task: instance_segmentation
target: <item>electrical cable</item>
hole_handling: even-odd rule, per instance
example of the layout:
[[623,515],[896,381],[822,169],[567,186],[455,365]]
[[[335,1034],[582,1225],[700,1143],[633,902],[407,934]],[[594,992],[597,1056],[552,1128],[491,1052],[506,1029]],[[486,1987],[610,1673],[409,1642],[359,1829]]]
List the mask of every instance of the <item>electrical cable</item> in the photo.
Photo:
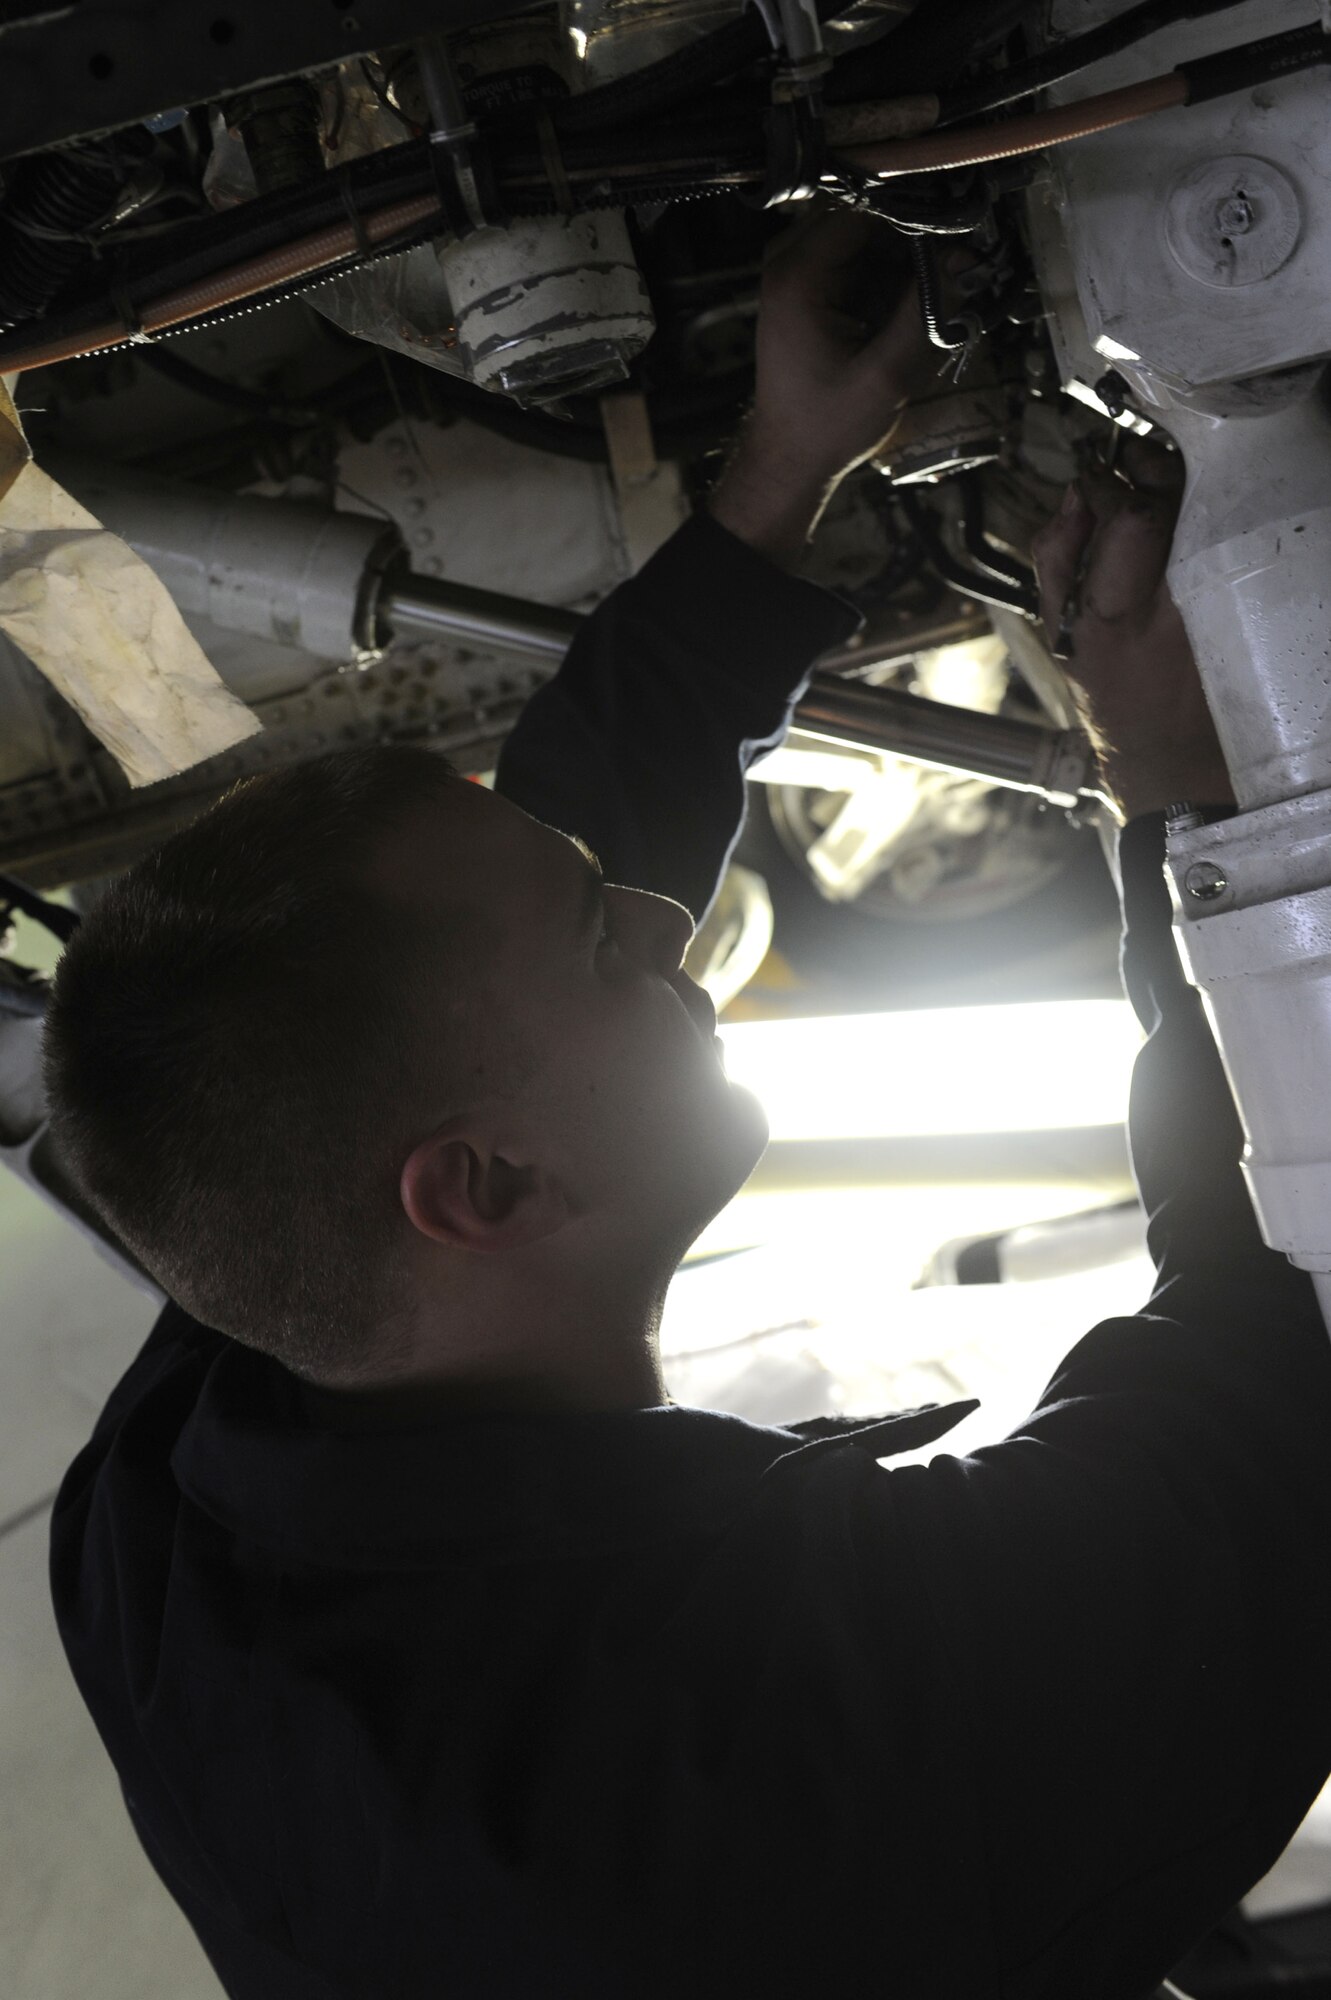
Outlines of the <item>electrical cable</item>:
[[1158,112],[1197,103],[1331,61],[1331,39],[1315,24],[1191,60],[1164,74],[1070,104],[970,128],[951,129],[841,152],[839,159],[872,176],[887,177],[922,172],[934,172],[1035,152],[1126,124]]
[[994,192],[984,175],[973,171],[963,188],[943,183],[939,176],[902,177],[874,190],[871,210],[904,233],[937,236],[967,236],[983,222],[993,205]]
[[940,93],[939,126],[985,114],[1049,86],[1068,80],[1079,72],[1130,47],[1169,25],[1230,10],[1241,0],[1145,0],[1080,37],[1060,43],[1023,62],[1013,64],[999,72]]
[[215,376],[157,343],[146,343],[137,357],[141,363],[175,384],[225,407],[239,410],[271,422],[305,427],[318,421],[320,413],[307,406],[294,406],[270,395]]

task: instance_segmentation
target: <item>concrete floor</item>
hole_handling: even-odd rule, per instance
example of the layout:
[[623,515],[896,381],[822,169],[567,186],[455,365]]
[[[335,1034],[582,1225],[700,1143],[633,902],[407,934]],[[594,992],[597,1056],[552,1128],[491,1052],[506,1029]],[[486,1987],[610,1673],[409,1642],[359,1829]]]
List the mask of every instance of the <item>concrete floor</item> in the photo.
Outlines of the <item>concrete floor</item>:
[[219,2000],[222,1991],[188,1927],[160,1885],[131,1830],[114,1772],[67,1669],[50,1608],[46,1568],[50,1503],[67,1466],[85,1441],[110,1390],[141,1344],[156,1314],[153,1303],[111,1272],[71,1228],[10,1174],[0,1169],[0,1853],[0,1992],[9,2000]]

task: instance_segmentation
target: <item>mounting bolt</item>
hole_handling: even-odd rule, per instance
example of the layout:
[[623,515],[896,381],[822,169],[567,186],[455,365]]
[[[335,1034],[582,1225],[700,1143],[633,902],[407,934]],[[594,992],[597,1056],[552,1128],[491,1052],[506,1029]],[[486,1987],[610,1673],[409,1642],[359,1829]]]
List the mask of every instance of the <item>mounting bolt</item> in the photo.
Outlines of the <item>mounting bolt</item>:
[[1209,861],[1199,861],[1189,868],[1184,879],[1184,891],[1194,899],[1205,902],[1213,901],[1224,894],[1229,886],[1227,877],[1217,865]]
[[1131,392],[1128,384],[1117,371],[1111,370],[1097,380],[1094,386],[1094,393],[1106,409],[1111,418],[1116,419],[1126,412]]
[[1223,235],[1236,235],[1245,234],[1253,227],[1254,215],[1252,204],[1243,192],[1236,192],[1220,203],[1216,213],[1217,229]]

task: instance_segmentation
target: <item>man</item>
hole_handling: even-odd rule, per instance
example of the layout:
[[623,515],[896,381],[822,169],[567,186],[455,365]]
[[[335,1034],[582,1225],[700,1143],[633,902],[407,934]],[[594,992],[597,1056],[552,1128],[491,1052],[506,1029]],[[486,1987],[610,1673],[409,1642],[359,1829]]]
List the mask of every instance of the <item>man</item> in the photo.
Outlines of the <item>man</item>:
[[52,1525],[52,1586],[62,1637],[146,1850],[235,2000],[655,2000],[883,1991],[904,2000],[1136,2000],[1275,1860],[1331,1767],[1331,1355],[1309,1281],[1261,1244],[1237,1167],[1241,1138],[1213,1045],[1172,952],[1160,809],[1178,795],[1224,809],[1227,784],[1164,576],[1168,503],[1089,483],[1041,541],[1049,617],[1087,557],[1073,668],[1124,818],[1125,982],[1149,1035],[1134,1077],[1131,1138],[1160,1278],[1147,1310],[1082,1339],[1025,1425],[997,1447],[892,1473],[875,1461],[940,1435],[968,1408],[773,1429],[668,1403],[655,1331],[677,1257],[750,1170],[764,1140],[761,1114],[718,1065],[709,1006],[680,965],[735,833],[747,762],[781,733],[810,662],[849,627],[844,607],[786,575],[835,476],[878,443],[924,362],[905,300],[878,334],[839,304],[866,226],[842,218],[780,253],[765,284],[755,416],[711,507],[605,604],[512,737],[493,798],[411,753],[358,753],[245,786],[115,887],[65,956],[47,1034],[54,1127],[94,1199],[174,1297],[63,1483]]

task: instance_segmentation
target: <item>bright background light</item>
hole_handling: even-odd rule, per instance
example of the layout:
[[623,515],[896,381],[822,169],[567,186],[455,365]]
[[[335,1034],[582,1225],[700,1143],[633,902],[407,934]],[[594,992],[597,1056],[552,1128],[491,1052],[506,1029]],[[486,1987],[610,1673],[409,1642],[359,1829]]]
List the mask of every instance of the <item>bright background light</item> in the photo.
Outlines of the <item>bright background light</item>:
[[754,1091],[767,1110],[773,1142],[813,1139],[1018,1132],[1121,1124],[1125,1117],[1131,1068],[1143,1037],[1128,1004],[1121,1000],[1075,1000],[730,1024],[720,1028],[728,1075]]

